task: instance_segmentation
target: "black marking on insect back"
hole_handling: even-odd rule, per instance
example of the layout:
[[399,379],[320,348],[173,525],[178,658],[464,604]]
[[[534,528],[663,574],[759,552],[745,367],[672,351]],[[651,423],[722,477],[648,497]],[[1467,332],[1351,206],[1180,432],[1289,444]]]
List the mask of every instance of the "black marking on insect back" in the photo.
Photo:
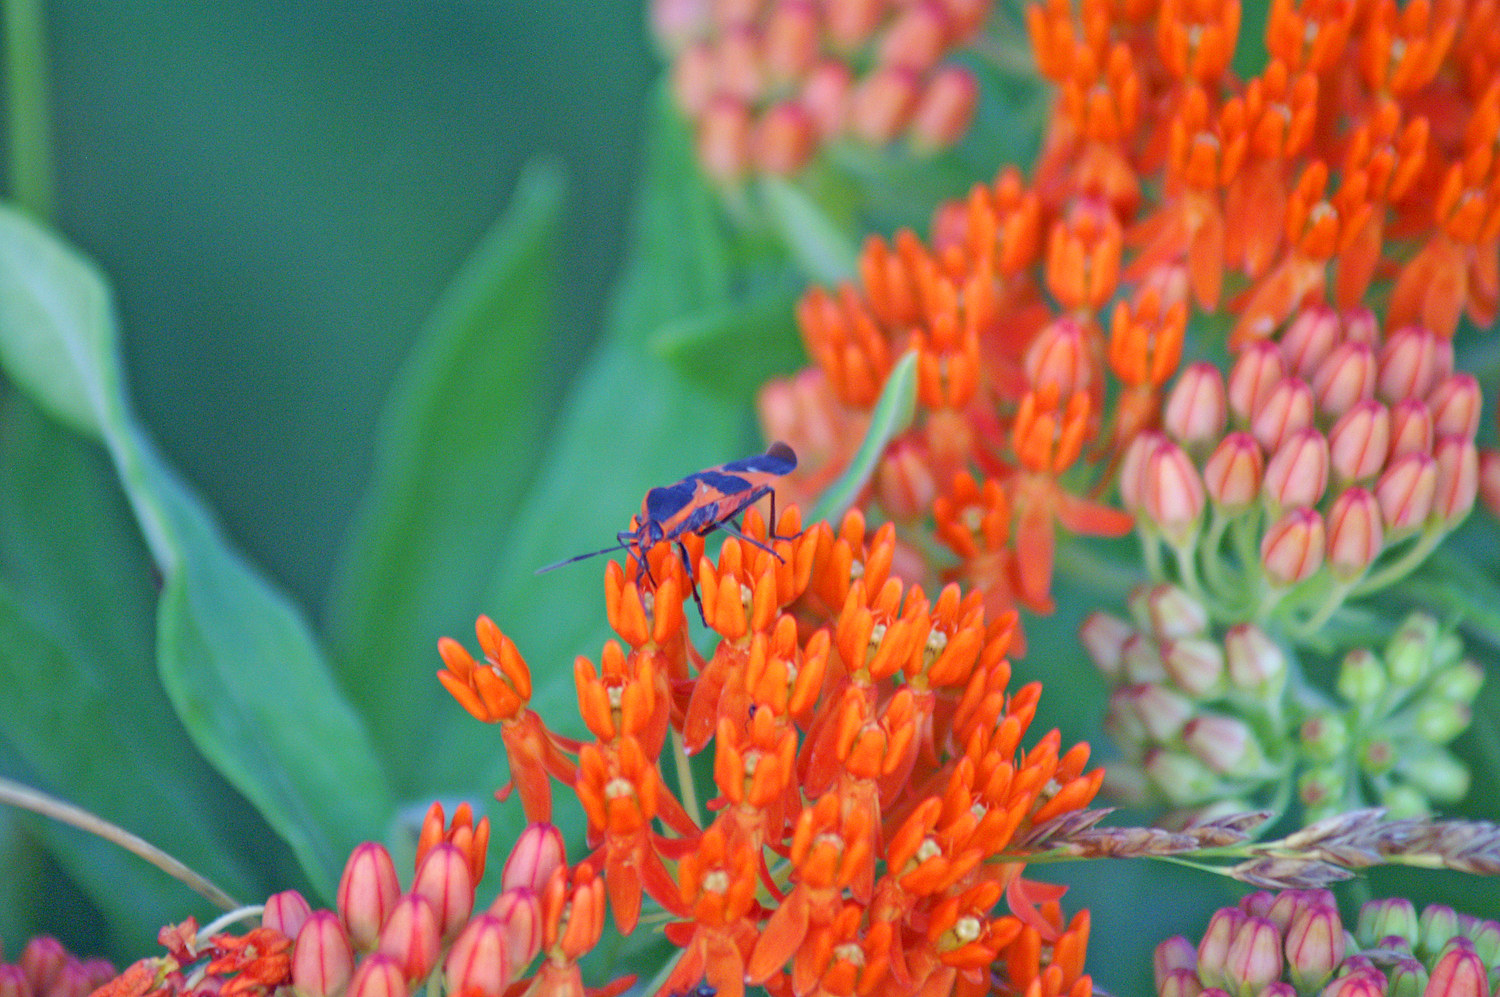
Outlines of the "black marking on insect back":
[[724,495],[734,495],[751,488],[751,482],[742,477],[730,474],[726,474],[716,469],[710,469],[690,476],[685,481],[695,481],[715,490]]
[[645,498],[644,509],[647,521],[664,522],[679,514],[693,501],[696,489],[691,479],[686,479],[669,486],[663,486],[651,489]]
[[791,472],[797,465],[797,458],[793,450],[785,443],[773,443],[766,453],[755,455],[725,464],[719,470],[732,473],[741,472],[760,473],[781,476]]

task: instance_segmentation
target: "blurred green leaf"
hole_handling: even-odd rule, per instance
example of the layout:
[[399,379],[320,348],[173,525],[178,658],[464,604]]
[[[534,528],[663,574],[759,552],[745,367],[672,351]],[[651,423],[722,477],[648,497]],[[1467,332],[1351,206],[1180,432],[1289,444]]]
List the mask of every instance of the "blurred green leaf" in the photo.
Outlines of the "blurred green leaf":
[[388,399],[377,442],[375,471],[346,544],[330,601],[329,640],[346,689],[374,732],[393,782],[408,796],[420,795],[434,777],[423,753],[435,725],[469,720],[439,708],[452,702],[434,678],[437,637],[467,628],[480,608],[476,597],[503,547],[504,527],[542,455],[540,441],[544,412],[532,396],[553,323],[557,232],[565,185],[555,166],[536,163],[522,175],[507,214],[491,228],[433,310]]
[[0,211],[0,362],[41,405],[78,427],[97,427],[113,457],[119,478],[166,584],[160,603],[157,638],[159,675],[178,716],[208,761],[245,795],[292,848],[316,887],[329,896],[347,853],[359,840],[381,832],[391,813],[390,792],[368,735],[329,672],[300,612],[231,550],[206,511],[161,460],[153,444],[132,418],[116,352],[117,337],[108,291],[96,270],[48,233],[8,209]]
[[836,521],[851,507],[873,474],[889,442],[910,427],[915,416],[917,363],[918,357],[916,350],[909,350],[893,366],[874,409],[864,440],[844,474],[824,492],[806,521],[810,523],[826,519]]
[[752,397],[770,378],[789,373],[805,362],[805,355],[799,343],[793,313],[799,291],[768,291],[753,297],[713,307],[665,323],[652,335],[651,350],[678,368],[682,374],[700,386],[738,398]]
[[814,282],[832,284],[853,279],[857,275],[858,244],[852,233],[843,228],[802,188],[781,178],[765,177],[760,180],[758,188],[769,217],[803,272]]

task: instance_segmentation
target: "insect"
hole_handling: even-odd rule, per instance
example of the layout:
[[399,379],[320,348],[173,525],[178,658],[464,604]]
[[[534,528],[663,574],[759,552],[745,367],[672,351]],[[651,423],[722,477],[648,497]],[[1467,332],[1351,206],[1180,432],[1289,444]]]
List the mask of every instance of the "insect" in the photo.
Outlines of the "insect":
[[[770,546],[741,532],[736,518],[762,497],[770,495],[772,530],[776,521],[774,479],[788,474],[797,467],[796,453],[786,443],[774,442],[765,452],[691,474],[675,484],[653,488],[646,494],[634,529],[618,532],[616,546],[576,556],[539,569],[537,575],[568,564],[624,549],[654,584],[645,554],[658,543],[677,543],[702,618],[702,602],[693,579],[693,569],[681,538],[692,533],[701,537],[720,529],[780,558]],[[790,539],[771,534],[771,539]]]

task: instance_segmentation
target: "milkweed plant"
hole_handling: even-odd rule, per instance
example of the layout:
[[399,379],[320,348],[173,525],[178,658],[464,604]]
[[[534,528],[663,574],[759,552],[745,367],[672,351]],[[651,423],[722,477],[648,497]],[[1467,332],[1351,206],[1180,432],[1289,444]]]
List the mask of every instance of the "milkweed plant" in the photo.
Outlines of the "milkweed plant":
[[[21,879],[49,862],[101,926],[100,958],[45,934],[3,939],[0,997],[405,997],[421,992],[469,997],[984,997],[1492,997],[1500,980],[1500,700],[1486,674],[1500,641],[1500,454],[1485,394],[1500,385],[1500,3],[1484,0],[1033,0],[653,0],[645,13],[660,56],[629,257],[605,328],[546,433],[527,397],[532,367],[548,355],[551,248],[565,196],[554,172],[536,166],[438,306],[386,406],[373,475],[320,624],[240,555],[134,413],[106,277],[21,197],[0,210],[0,354],[6,373],[0,525],[6,803],[31,816],[4,895],[22,927],[63,899]],[[618,537],[605,557],[538,577],[534,568]]]

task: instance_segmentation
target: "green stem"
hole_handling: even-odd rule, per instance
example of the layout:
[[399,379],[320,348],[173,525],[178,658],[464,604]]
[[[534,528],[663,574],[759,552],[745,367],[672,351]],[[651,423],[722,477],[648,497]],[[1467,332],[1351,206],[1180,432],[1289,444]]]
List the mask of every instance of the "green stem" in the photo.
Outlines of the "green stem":
[[1358,598],[1386,587],[1404,578],[1426,558],[1447,533],[1440,524],[1435,524],[1425,529],[1417,542],[1398,558],[1377,572],[1368,576],[1350,592],[1350,598]]
[[671,730],[671,735],[678,778],[679,799],[688,815],[699,828],[705,827],[701,817],[683,736],[674,726]]
[[49,222],[53,214],[53,171],[51,158],[46,43],[41,0],[6,0],[3,4],[3,27],[10,145],[8,166],[11,179],[11,195],[16,203],[38,221]]

